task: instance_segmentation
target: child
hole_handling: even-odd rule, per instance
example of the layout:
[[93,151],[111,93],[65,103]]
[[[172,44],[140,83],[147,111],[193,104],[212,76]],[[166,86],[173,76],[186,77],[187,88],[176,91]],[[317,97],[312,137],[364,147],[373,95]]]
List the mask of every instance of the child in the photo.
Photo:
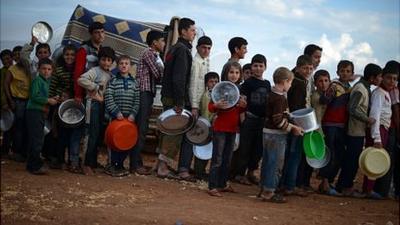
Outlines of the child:
[[[201,98],[199,107],[200,113],[201,116],[209,120],[211,124],[212,124],[214,117],[215,114],[208,111],[208,105],[211,100],[211,93],[212,89],[219,81],[219,75],[215,72],[208,72],[204,77],[205,90]],[[205,180],[207,175],[205,169],[207,165],[209,160],[204,160],[198,159],[196,156],[194,163],[194,170],[196,178],[196,179],[200,179]]]
[[48,98],[49,84],[49,79],[53,71],[52,62],[50,59],[45,58],[40,60],[38,66],[38,70],[39,74],[32,82],[30,90],[30,97],[26,107],[27,109],[26,116],[27,120],[28,136],[28,156],[26,169],[31,173],[35,175],[41,175],[47,173],[47,169],[43,164],[43,162],[40,156],[44,140],[44,128],[45,116],[48,106],[57,104],[58,98],[54,97],[52,98]]
[[[62,102],[68,99],[74,98],[73,83],[73,73],[75,64],[75,60],[76,48],[72,45],[68,45],[63,48],[63,53],[57,61],[57,65],[55,73],[52,77],[50,84],[49,96],[60,96],[61,100],[59,101]],[[80,166],[79,159],[80,142],[83,130],[82,126],[71,128],[64,127],[62,126],[58,126],[58,137],[56,151],[56,155],[57,163],[61,164],[64,163],[65,149],[68,145],[69,161],[70,165],[68,170],[73,173],[82,173],[82,170]]]
[[322,126],[325,137],[325,142],[331,153],[331,159],[327,166],[320,169],[319,174],[322,180],[319,186],[319,192],[335,196],[341,195],[333,188],[332,184],[341,167],[342,158],[345,151],[345,139],[346,133],[345,129],[348,119],[348,113],[347,108],[350,92],[350,86],[349,82],[352,78],[354,73],[354,66],[352,62],[347,60],[343,60],[338,63],[337,72],[339,79],[332,81],[325,95],[321,99],[322,104],[323,103],[328,105],[322,120]]
[[316,91],[313,92],[311,96],[311,106],[314,108],[318,124],[320,125],[320,128],[317,130],[322,133],[321,122],[323,116],[325,112],[327,106],[325,104],[321,104],[320,99],[322,95],[326,92],[329,86],[330,82],[330,75],[328,71],[324,70],[319,70],[315,72],[313,81],[314,80],[316,88]]
[[229,40],[228,47],[231,54],[231,58],[228,61],[223,67],[221,74],[221,75],[226,74],[228,73],[227,69],[228,63],[233,62],[239,62],[239,60],[244,58],[246,53],[247,53],[247,44],[248,44],[247,40],[241,37],[235,37]]
[[286,92],[290,89],[294,76],[292,72],[289,69],[281,67],[276,69],[273,75],[273,78],[275,85],[272,89],[272,91],[268,96],[267,104],[265,106],[265,121],[263,131],[263,155],[261,172],[260,191],[259,196],[262,200],[280,203],[287,202],[280,194],[275,193],[281,172],[284,160],[287,137],[287,133],[292,132],[297,135],[301,135],[303,129],[293,124],[289,123],[288,118],[288,104],[286,98]]
[[[129,72],[131,66],[130,57],[126,55],[121,55],[117,61],[119,71],[116,76],[111,79],[108,84],[105,93],[105,105],[106,109],[113,119],[121,120],[126,118],[133,123],[135,122],[135,118],[139,109],[140,93],[135,79]],[[125,176],[130,173],[124,168],[123,163],[126,157],[131,151],[125,151],[121,152],[111,149],[111,167],[106,172],[110,175],[116,177]]]
[[342,168],[338,180],[336,188],[345,196],[351,196],[356,197],[359,195],[353,189],[353,181],[357,173],[358,167],[358,160],[364,146],[365,137],[366,133],[366,129],[375,123],[375,119],[367,116],[370,109],[370,105],[371,85],[379,86],[382,79],[382,70],[377,64],[368,64],[364,70],[364,76],[353,87],[350,93],[348,105],[349,115],[349,119],[347,127],[347,148],[343,155]]
[[139,89],[140,89],[140,105],[136,120],[139,132],[138,142],[130,154],[130,172],[134,173],[135,172],[141,175],[150,175],[151,172],[143,166],[143,161],[140,154],[145,146],[146,135],[148,130],[148,123],[151,115],[153,102],[156,95],[156,83],[160,82],[163,72],[164,67],[159,54],[164,51],[165,42],[162,33],[158,31],[151,31],[147,34],[146,41],[149,47],[142,54],[139,60],[136,77]]
[[78,80],[80,86],[86,89],[87,93],[86,100],[86,123],[88,126],[88,139],[86,152],[84,166],[83,168],[86,175],[93,175],[93,169],[97,168],[98,164],[97,159],[98,152],[97,151],[97,147],[100,142],[100,135],[103,130],[102,126],[104,118],[104,101],[103,94],[106,86],[111,77],[110,68],[115,58],[115,53],[113,49],[109,47],[102,47],[99,51],[99,66],[94,67],[82,75]]
[[[285,153],[285,161],[282,178],[281,179],[281,185],[286,195],[296,195],[305,196],[307,195],[303,190],[296,188],[296,180],[298,176],[298,168],[300,176],[303,174],[303,170],[299,169],[300,162],[304,159],[303,143],[303,138],[298,134],[288,134],[288,147]],[[296,64],[294,77],[292,85],[287,94],[288,104],[290,112],[300,109],[306,108],[307,98],[309,95],[307,92],[307,84],[313,70],[313,66],[311,56],[303,55],[298,57]],[[306,164],[305,159],[302,165]]]
[[[254,175],[254,171],[258,169],[258,165],[262,155],[262,136],[263,122],[265,115],[266,99],[271,90],[271,86],[269,81],[263,79],[263,75],[267,67],[267,62],[266,57],[260,54],[256,54],[251,60],[252,76],[245,81],[241,86],[241,93],[246,96],[247,102],[247,108],[245,114],[245,118],[240,129],[240,147],[234,154],[232,162],[232,176],[236,182],[244,184],[258,184],[258,178]],[[246,175],[246,170],[248,170]]]
[[251,63],[248,63],[244,65],[243,68],[243,77],[244,81],[251,77],[252,73],[251,67]]
[[[37,61],[33,60],[31,60],[30,56],[32,52],[34,47],[38,42],[37,38],[36,37],[32,35],[31,41],[29,44],[25,44],[22,49],[21,52],[21,57],[26,64],[30,65],[30,69],[32,77],[34,79],[37,75],[37,70],[38,66]],[[51,54],[51,52],[49,44],[45,43],[40,43],[36,46],[35,55],[37,57],[38,61],[45,58],[49,58]]]
[[[210,112],[216,113],[216,118],[213,123],[213,150],[210,169],[209,183],[208,187],[209,189],[208,194],[216,197],[222,197],[221,192],[234,192],[233,188],[229,185],[227,183],[229,176],[229,168],[233,150],[236,132],[238,131],[240,113],[244,111],[246,106],[246,101],[241,97],[237,106],[227,110],[223,110],[228,103],[223,99],[217,102],[209,102],[208,108]],[[227,73],[222,75],[222,79],[223,81],[227,80],[238,85],[241,81],[242,74],[240,64],[236,62],[231,62],[227,64]]]

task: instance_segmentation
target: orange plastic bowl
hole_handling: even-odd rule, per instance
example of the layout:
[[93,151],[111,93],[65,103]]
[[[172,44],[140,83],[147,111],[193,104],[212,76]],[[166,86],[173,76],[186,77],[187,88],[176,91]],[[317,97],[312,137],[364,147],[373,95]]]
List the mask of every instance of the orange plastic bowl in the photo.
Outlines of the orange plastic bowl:
[[138,131],[137,126],[136,124],[131,122],[126,119],[122,119],[124,120],[113,120],[108,126],[105,132],[105,142],[107,146],[114,150],[124,151],[129,150],[133,147],[134,147],[137,142],[138,136]]

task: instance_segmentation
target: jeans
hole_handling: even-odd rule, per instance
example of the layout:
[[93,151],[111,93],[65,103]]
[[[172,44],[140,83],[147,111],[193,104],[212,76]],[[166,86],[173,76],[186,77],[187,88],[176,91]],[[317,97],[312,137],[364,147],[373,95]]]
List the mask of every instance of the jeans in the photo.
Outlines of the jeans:
[[344,128],[331,126],[323,126],[323,130],[325,135],[325,144],[329,149],[331,153],[331,159],[329,163],[324,167],[320,169],[319,174],[322,178],[328,179],[329,183],[333,183],[335,178],[337,175],[341,166],[343,159],[343,155],[345,151],[345,140],[346,134]]
[[138,141],[136,145],[133,150],[133,151],[130,152],[130,167],[131,169],[135,169],[139,168],[143,166],[143,161],[141,155],[141,153],[145,145],[145,140],[149,125],[149,119],[151,115],[152,111],[152,107],[154,99],[153,95],[150,91],[140,92],[140,108],[135,121],[137,122],[139,134]]
[[28,157],[27,162],[26,169],[31,172],[38,170],[43,166],[43,162],[40,156],[44,141],[44,127],[45,117],[44,112],[37,110],[27,110],[26,114],[26,118],[28,131]]
[[279,183],[279,179],[281,175],[284,162],[285,155],[285,151],[287,139],[287,134],[277,134],[263,133],[263,156],[261,168],[261,174],[260,185],[264,190],[274,192]]
[[347,136],[346,140],[346,144],[347,148],[344,153],[343,155],[342,168],[339,176],[338,181],[336,186],[339,191],[343,188],[352,188],[353,186],[353,181],[355,178],[359,167],[358,160],[359,162],[359,157],[363,149],[365,137]]
[[89,166],[93,168],[97,167],[98,146],[100,143],[100,132],[105,129],[103,129],[104,110],[104,106],[103,103],[96,101],[92,100],[91,104],[90,115],[90,122],[87,127],[88,137],[88,142],[85,157],[85,166]]
[[15,153],[20,154],[20,155],[25,157],[27,154],[27,150],[25,142],[26,138],[27,139],[28,135],[26,115],[26,106],[28,101],[26,100],[14,98],[15,104],[14,118],[15,127],[14,131],[13,144]]
[[182,138],[181,150],[180,153],[178,167],[178,172],[189,172],[193,156],[193,145],[186,140],[186,138]]
[[208,186],[210,190],[218,188],[225,188],[229,177],[229,173],[230,161],[231,161],[234,144],[236,133],[222,132],[214,132],[213,137],[213,150],[210,169],[209,184]]
[[280,181],[280,185],[288,190],[294,190],[296,183],[298,166],[299,166],[303,149],[303,137],[301,136],[296,136],[292,134],[289,134],[287,144],[288,142],[287,150],[286,148],[285,155],[284,166],[282,176]]
[[69,158],[69,162],[70,162],[72,166],[79,166],[80,141],[83,133],[83,128],[81,125],[80,127],[72,128],[59,127],[59,139],[57,145],[58,159],[63,161],[59,162],[63,162],[65,153],[65,148],[68,147]]
[[296,182],[296,186],[299,187],[310,187],[310,180],[312,175],[313,169],[307,162],[306,160],[306,156],[304,151],[302,151],[300,164],[299,164]]
[[232,177],[239,175],[243,176],[246,172],[246,169],[252,170],[256,170],[258,168],[258,164],[260,160],[262,155],[263,143],[262,131],[264,124],[262,118],[253,118],[246,116],[246,117],[241,126],[240,133],[240,146],[238,150],[234,152],[232,163]]
[[126,151],[119,151],[111,150],[111,165],[116,167],[117,168],[123,168],[124,161],[130,152],[132,150]]

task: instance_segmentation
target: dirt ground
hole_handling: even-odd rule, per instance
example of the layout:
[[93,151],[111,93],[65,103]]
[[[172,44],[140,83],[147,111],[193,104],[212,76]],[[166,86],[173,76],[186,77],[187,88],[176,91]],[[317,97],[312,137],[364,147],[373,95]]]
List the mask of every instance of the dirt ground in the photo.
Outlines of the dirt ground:
[[[163,225],[184,224],[224,224],[245,225],[249,224],[296,225],[338,224],[345,225],[394,225],[399,224],[399,202],[392,200],[374,201],[374,200],[333,197],[316,194],[305,197],[288,197],[288,204],[278,204],[262,202],[255,197],[258,190],[257,186],[245,186],[237,184],[231,184],[239,192],[226,194],[221,198],[211,197],[206,194],[207,185],[205,182],[191,183],[181,181],[161,179],[154,176],[144,176],[132,175],[122,178],[114,178],[102,173],[98,173],[94,176],[88,176],[72,174],[64,170],[51,170],[49,175],[41,176],[31,175],[25,171],[25,164],[7,160],[1,160],[1,224],[31,225],[36,224],[105,225],[116,224],[120,225],[129,224],[159,224]],[[146,153],[144,162],[148,165],[155,165],[155,155]],[[315,187],[317,181],[313,180]]]

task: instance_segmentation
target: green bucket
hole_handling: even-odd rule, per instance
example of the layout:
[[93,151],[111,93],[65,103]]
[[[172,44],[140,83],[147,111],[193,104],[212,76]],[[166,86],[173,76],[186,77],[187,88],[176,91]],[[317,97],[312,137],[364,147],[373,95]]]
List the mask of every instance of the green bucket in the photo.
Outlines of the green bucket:
[[324,139],[321,133],[317,131],[312,131],[304,134],[303,142],[303,146],[306,156],[310,158],[315,159],[321,160],[324,158],[325,154],[325,144]]

